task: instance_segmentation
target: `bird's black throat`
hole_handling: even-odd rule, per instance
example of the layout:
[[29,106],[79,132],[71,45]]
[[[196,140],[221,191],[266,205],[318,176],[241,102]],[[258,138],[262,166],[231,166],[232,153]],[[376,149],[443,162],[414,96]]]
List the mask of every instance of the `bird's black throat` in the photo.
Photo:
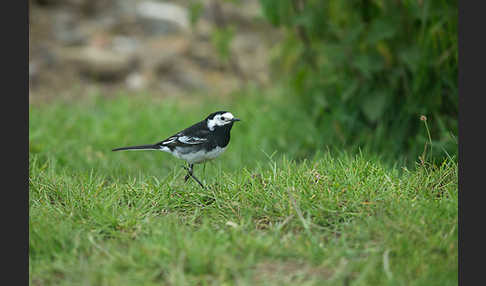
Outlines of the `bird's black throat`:
[[226,147],[228,144],[230,140],[230,132],[232,128],[233,124],[233,122],[223,126],[215,126],[213,131],[215,137],[216,145],[222,148]]

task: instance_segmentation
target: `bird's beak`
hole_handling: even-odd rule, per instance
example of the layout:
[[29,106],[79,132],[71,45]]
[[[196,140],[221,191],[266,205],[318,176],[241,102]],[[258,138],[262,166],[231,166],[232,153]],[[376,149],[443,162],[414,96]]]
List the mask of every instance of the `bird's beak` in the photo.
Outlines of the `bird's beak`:
[[240,121],[242,121],[238,118],[233,118],[231,121],[233,122]]

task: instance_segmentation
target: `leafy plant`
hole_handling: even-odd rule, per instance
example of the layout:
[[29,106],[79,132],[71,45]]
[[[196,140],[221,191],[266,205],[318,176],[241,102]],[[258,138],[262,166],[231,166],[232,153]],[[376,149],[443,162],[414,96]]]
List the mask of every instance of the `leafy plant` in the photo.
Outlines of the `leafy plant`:
[[420,123],[419,115],[427,115],[436,147],[434,156],[446,156],[446,152],[457,153],[457,145],[451,134],[457,134],[458,95],[457,90],[457,1],[390,1],[368,0],[340,1],[298,0],[289,1],[273,0],[260,0],[265,17],[272,24],[285,30],[285,40],[277,48],[277,56],[274,60],[275,73],[289,88],[290,95],[301,98],[305,112],[314,118],[316,124],[326,136],[327,144],[340,143],[347,146],[357,145],[382,153],[386,151],[390,156],[405,155],[414,160],[420,155],[427,137]]

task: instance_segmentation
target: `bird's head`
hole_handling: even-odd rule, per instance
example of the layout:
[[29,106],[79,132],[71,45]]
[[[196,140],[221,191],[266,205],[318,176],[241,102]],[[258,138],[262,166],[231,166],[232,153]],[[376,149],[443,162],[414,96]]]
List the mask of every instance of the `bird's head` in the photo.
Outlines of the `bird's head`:
[[208,130],[209,128],[212,132],[215,128],[220,127],[231,127],[234,122],[240,121],[240,119],[233,117],[235,116],[231,113],[226,111],[216,111],[218,112],[211,113],[206,119]]

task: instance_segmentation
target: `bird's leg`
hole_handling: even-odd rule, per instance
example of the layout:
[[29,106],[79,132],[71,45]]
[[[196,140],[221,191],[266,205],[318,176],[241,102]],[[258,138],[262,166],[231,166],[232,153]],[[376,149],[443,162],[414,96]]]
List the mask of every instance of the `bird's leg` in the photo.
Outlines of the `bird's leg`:
[[193,164],[189,164],[189,168],[188,168],[184,166],[184,167],[188,172],[188,173],[185,177],[184,179],[186,183],[187,181],[188,180],[191,175],[192,177],[193,169]]
[[201,187],[205,189],[205,187],[192,173],[191,176],[195,181],[196,179],[196,181]]
[[189,164],[189,168],[185,167],[184,167],[188,172],[188,173],[185,177],[185,182],[190,178],[188,177],[192,177],[202,188],[205,188],[203,184],[193,175],[193,164]]

